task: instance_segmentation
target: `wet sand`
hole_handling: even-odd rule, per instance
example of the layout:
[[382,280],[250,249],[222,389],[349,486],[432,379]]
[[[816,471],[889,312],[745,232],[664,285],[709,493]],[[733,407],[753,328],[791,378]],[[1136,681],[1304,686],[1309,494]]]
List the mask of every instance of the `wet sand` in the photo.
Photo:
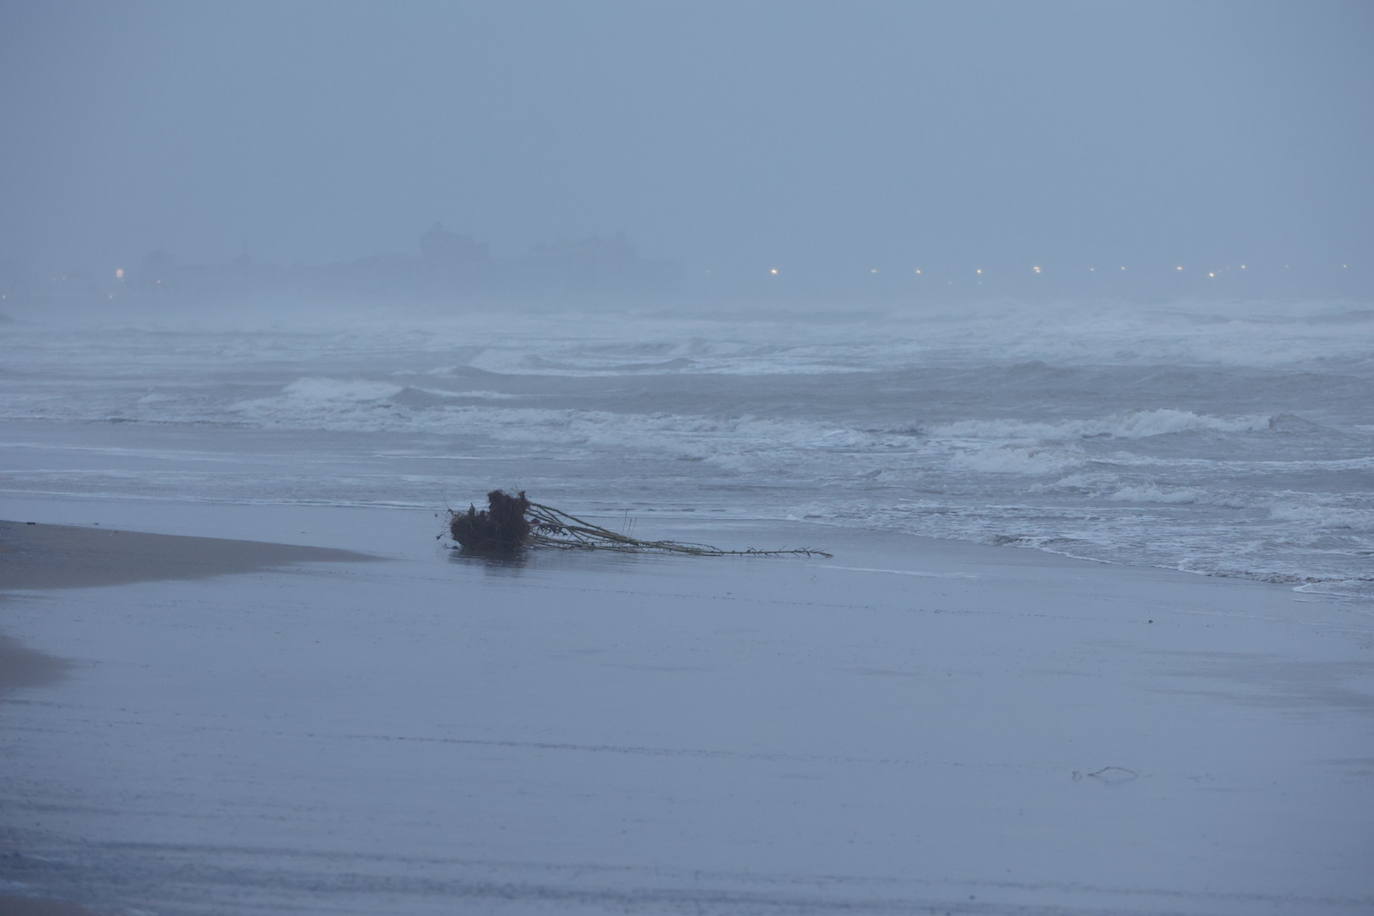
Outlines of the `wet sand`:
[[9,689],[24,687],[39,687],[52,684],[59,680],[69,667],[63,660],[25,647],[10,637],[0,634],[0,694]]
[[[229,539],[174,536],[89,527],[0,520],[0,602],[6,591],[93,587],[162,579],[194,579],[278,568],[301,562],[362,561],[368,557],[354,552]],[[0,631],[0,694],[9,688],[42,686],[56,682],[71,667],[67,661],[27,648]]]
[[[0,603],[5,600],[5,591],[88,588],[155,580],[203,578],[279,568],[302,562],[367,561],[368,557],[354,552],[228,539],[173,536],[90,527],[0,520]],[[0,632],[0,699],[14,689],[56,685],[74,666],[70,661],[29,648]],[[8,916],[96,916],[95,911],[69,901],[0,894],[0,912]]]
[[265,570],[303,562],[334,562],[366,560],[366,556],[349,551],[233,539],[179,536],[118,530],[97,526],[58,525],[0,520],[0,591],[93,587],[162,579],[194,579]]
[[[373,913],[1021,913],[1356,914],[1374,909],[1369,810],[1374,810],[1374,622],[1367,609],[1259,585],[1103,566],[1029,553],[823,529],[700,525],[661,534],[737,546],[820,545],[834,560],[750,560],[542,553],[504,564],[454,556],[435,544],[427,515],[304,511],[211,514],[235,534],[256,520],[274,541],[326,531],[330,547],[389,556],[379,563],[268,545],[225,547],[243,573],[200,566],[207,543],[134,536],[129,550],[167,577],[98,585],[129,566],[97,553],[127,549],[103,531],[66,556],[98,570],[7,595],[5,628],[32,651],[68,661],[67,677],[14,686],[0,705],[0,887],[79,903],[108,914]],[[66,548],[62,532],[5,529],[13,552]],[[182,531],[192,522],[170,515],[149,522]]]
[[100,916],[93,911],[85,907],[68,902],[0,894],[0,912],[8,916]]

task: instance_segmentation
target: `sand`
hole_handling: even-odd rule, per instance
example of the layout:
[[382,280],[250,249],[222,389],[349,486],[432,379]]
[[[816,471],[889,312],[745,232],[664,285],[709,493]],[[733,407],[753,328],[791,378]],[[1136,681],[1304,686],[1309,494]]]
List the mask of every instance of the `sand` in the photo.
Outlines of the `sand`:
[[[680,524],[661,535],[741,546],[826,546],[834,560],[700,559],[541,553],[515,564],[454,557],[432,540],[433,518],[407,512],[151,512],[138,518],[161,531],[245,532],[386,556],[384,563],[263,545],[239,574],[168,562],[164,578],[96,585],[120,550],[163,564],[142,536],[5,527],[6,558],[37,557],[9,580],[36,583],[73,563],[106,570],[80,588],[4,587],[4,629],[25,648],[67,666],[7,691],[0,706],[0,891],[74,901],[107,914],[370,913],[1362,913],[1374,910],[1374,617],[1367,608],[1269,586],[1089,564],[1035,553],[801,527]],[[169,555],[200,554],[206,545],[173,537]],[[70,521],[75,508],[55,506],[47,520]],[[43,555],[68,544],[66,565]],[[109,506],[106,525],[133,517]]]
[[195,579],[262,570],[302,562],[363,561],[366,555],[341,550],[223,538],[174,536],[152,533],[113,530],[103,527],[43,524],[0,520],[0,592],[17,590],[92,587],[162,579]]
[[8,916],[98,916],[92,910],[69,902],[0,894],[0,912]]
[[[0,599],[6,591],[90,587],[163,579],[194,579],[283,567],[297,562],[366,561],[368,556],[354,552],[219,538],[176,537],[157,534],[112,530],[93,526],[83,527],[0,520]],[[27,648],[0,632],[0,693],[10,688],[41,686],[57,681],[71,667],[64,660]]]

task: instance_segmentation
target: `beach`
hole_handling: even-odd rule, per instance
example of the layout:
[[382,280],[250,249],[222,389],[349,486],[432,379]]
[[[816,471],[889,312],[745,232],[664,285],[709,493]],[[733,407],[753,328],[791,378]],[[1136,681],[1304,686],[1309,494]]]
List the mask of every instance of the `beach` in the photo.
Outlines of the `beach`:
[[[1374,185],[1368,174],[1374,4],[863,3],[115,2],[0,3],[8,185],[0,212],[0,916],[1374,916]],[[520,546],[503,558],[456,550],[457,540]]]
[[1364,606],[1268,585],[1080,561],[1036,552],[805,525],[654,519],[664,535],[737,547],[812,546],[831,550],[833,559],[706,558],[544,551],[506,562],[457,556],[440,540],[434,513],[310,507],[185,506],[115,501],[14,499],[2,535],[5,657],[29,659],[1,692],[0,894],[65,901],[100,914],[681,912],[1244,913],[1363,913],[1374,907],[1369,811],[1374,809],[1374,621]]

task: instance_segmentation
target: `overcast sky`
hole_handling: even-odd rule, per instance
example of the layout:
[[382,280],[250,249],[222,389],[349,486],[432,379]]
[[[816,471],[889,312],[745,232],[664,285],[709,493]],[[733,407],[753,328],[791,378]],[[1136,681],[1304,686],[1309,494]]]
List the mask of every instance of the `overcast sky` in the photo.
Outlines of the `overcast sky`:
[[1358,2],[713,2],[189,2],[0,0],[0,259],[53,266],[108,267],[162,247],[190,260],[225,260],[245,251],[265,260],[317,262],[412,249],[432,221],[490,240],[497,253],[516,253],[535,242],[626,231],[645,253],[699,263],[800,262],[899,264],[982,261],[1216,258],[1348,260],[1370,252],[1374,206],[1374,3]]

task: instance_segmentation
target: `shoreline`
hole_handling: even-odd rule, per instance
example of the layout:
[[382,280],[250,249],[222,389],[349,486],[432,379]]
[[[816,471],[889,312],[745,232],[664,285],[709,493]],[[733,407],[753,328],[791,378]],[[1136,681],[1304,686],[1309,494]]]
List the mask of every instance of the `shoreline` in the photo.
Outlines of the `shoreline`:
[[[398,519],[417,520],[433,516],[432,532],[446,531],[442,508],[402,505],[188,502],[99,494],[35,494],[19,492],[6,495],[6,513],[17,518],[38,518],[45,524],[102,530],[111,529],[196,537],[222,536],[231,540],[338,549],[389,556],[428,523],[401,524]],[[832,540],[844,542],[869,537],[930,545],[936,550],[1028,554],[1041,557],[1048,566],[1063,560],[1128,570],[1155,571],[1194,579],[1215,580],[1279,589],[1374,611],[1374,595],[1364,588],[1370,579],[1211,571],[1155,562],[1129,562],[1068,548],[982,541],[855,526],[836,522],[769,518],[723,518],[708,514],[646,512],[630,520],[666,539],[674,532],[706,532],[731,537],[734,531],[761,532],[763,543],[731,542],[736,548],[781,546],[788,537],[784,532],[799,532],[794,544],[822,547]],[[348,527],[325,522],[330,516],[387,519],[377,527],[387,532],[385,539],[355,537]],[[614,528],[625,523],[625,514],[583,514]]]
[[86,907],[67,901],[33,897],[26,897],[4,894],[0,894],[0,911],[9,916],[100,916],[97,912]]
[[[224,528],[225,540],[251,544],[275,544],[283,547],[336,550],[389,559],[430,546],[434,535],[448,531],[441,509],[418,506],[205,503],[137,499],[104,495],[37,496],[20,493],[8,497],[9,515],[44,519],[37,524],[84,530],[109,531],[215,540],[206,530]],[[807,546],[825,549],[827,544],[869,539],[916,544],[936,552],[987,552],[990,557],[1011,555],[1036,559],[1004,561],[1016,565],[1039,562],[1047,566],[1086,564],[1098,567],[1279,590],[1374,612],[1374,603],[1364,594],[1340,590],[1339,584],[1348,580],[1308,580],[1267,578],[1257,575],[1225,574],[1152,563],[1133,564],[1049,547],[994,543],[853,526],[830,522],[787,519],[723,518],[706,515],[646,513],[633,519],[642,529],[652,527],[655,538],[724,538],[734,549]],[[348,525],[331,524],[332,517],[377,519],[381,537],[358,538]],[[625,516],[585,513],[586,517],[615,528]],[[0,592],[4,588],[0,566]]]
[[97,587],[163,579],[196,579],[272,569],[304,562],[357,562],[376,558],[340,549],[299,546],[265,541],[151,533],[104,527],[0,520],[0,591]]
[[[378,558],[350,551],[244,540],[147,533],[111,528],[0,520],[0,604],[12,597],[10,592],[111,586],[158,580],[197,579],[284,568],[293,564],[325,562],[360,562]],[[0,630],[0,696],[14,688],[47,686],[57,682],[73,667],[69,661],[26,647]]]
[[[29,534],[85,570],[73,588],[62,564],[36,562],[34,580],[63,571],[60,585],[3,593],[7,633],[70,667],[65,678],[16,686],[4,695],[0,753],[11,762],[0,789],[0,881],[106,912],[366,911],[418,916],[463,908],[522,916],[554,906],[581,913],[800,909],[862,913],[969,907],[997,916],[1044,907],[1060,912],[1357,914],[1374,906],[1374,881],[1364,867],[1374,840],[1361,814],[1374,802],[1374,666],[1367,656],[1374,625],[1341,605],[1272,586],[900,536],[796,526],[696,521],[662,526],[663,537],[754,542],[817,540],[835,559],[706,558],[541,550],[509,563],[461,557],[434,541],[428,513],[241,507],[126,507],[52,505],[47,517],[102,517],[98,527],[17,526],[6,546]],[[106,530],[132,520],[149,527],[316,541],[327,549]]]
[[[209,578],[280,569],[304,563],[366,562],[380,558],[350,551],[258,541],[150,533],[103,527],[0,520],[0,606],[22,592],[119,586],[142,582]],[[53,687],[78,667],[73,661],[29,648],[0,630],[0,705],[17,689]],[[14,916],[99,916],[102,912],[68,899],[0,893],[0,910]]]

